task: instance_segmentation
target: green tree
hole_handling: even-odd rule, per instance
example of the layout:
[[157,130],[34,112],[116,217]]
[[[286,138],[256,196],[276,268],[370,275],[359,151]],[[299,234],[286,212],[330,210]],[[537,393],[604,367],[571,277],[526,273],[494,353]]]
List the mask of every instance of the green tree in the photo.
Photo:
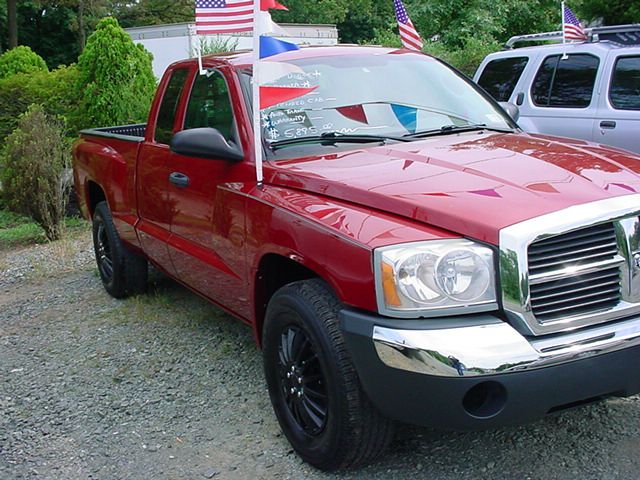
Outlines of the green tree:
[[99,20],[109,14],[112,9],[111,1],[107,0],[56,0],[47,2],[59,5],[72,9],[73,13],[68,24],[68,28],[77,35],[78,51],[82,52],[86,44],[87,35],[94,30]]
[[[63,66],[51,72],[40,71],[33,73],[24,73],[13,75],[4,79],[0,80],[0,146],[6,137],[17,127],[19,117],[33,104],[37,104],[43,106],[47,114],[65,121],[72,118],[77,108],[76,90],[77,76],[77,68],[73,65],[68,67]],[[72,136],[72,132],[66,131],[67,135]]]
[[48,71],[47,65],[42,58],[26,46],[19,46],[6,52],[0,56],[0,80],[19,73],[31,73],[41,71]]
[[154,25],[187,22],[192,22],[194,19],[194,0],[140,0],[136,2],[112,2],[112,12],[119,20],[122,26],[126,28],[138,26]]
[[378,0],[283,0],[283,2],[289,9],[289,11],[272,11],[272,16],[276,22],[302,23],[331,24],[332,23],[340,24],[346,21],[352,12],[376,15],[378,10],[373,6],[379,3],[385,3]]
[[[425,51],[443,59],[470,75],[474,72],[478,65],[487,54],[497,50],[513,35],[555,30],[560,27],[560,9],[555,0],[532,0],[525,2],[518,0],[506,0],[497,3],[490,0],[431,0],[427,2],[420,0],[406,0],[405,4],[415,26],[425,41]],[[395,47],[399,44],[398,31],[393,12],[386,14],[393,20],[384,28],[377,27],[373,42]]]
[[75,33],[69,28],[75,17],[72,9],[56,2],[55,4],[49,0],[28,0],[19,2],[18,9],[18,23],[20,35],[20,44],[28,45],[37,53],[44,58],[50,68],[54,68],[61,64],[68,64],[76,61],[79,51],[77,45]]
[[8,39],[8,43],[9,49],[14,48],[18,45],[17,15],[17,0],[7,0],[7,19]]
[[498,38],[499,41],[504,42],[513,36],[534,33],[560,30],[562,21],[561,18],[560,2],[553,0],[537,0],[524,2],[520,0],[509,0],[506,16],[501,22],[504,28],[503,32]]
[[413,0],[406,3],[412,14],[413,21],[420,33],[427,39],[437,36],[444,45],[453,48],[461,48],[472,39],[488,42],[505,42],[510,36],[522,34],[553,30],[558,28],[560,23],[560,9],[556,0],[530,0],[526,3],[519,0],[507,0],[500,2],[489,0],[434,0],[427,2]]
[[82,127],[92,127],[129,123],[137,123],[145,120],[155,91],[156,83],[152,68],[152,56],[141,46],[135,44],[119,25],[116,19],[108,17],[100,21],[95,32],[89,37],[84,51],[79,58],[77,91],[80,99],[78,114],[74,121],[75,125]]
[[602,19],[604,25],[615,25],[636,23],[640,23],[640,2],[627,0],[610,0],[606,1],[600,0],[582,0],[582,5],[577,9],[577,13],[580,17],[590,21]]
[[235,51],[238,46],[238,40],[234,38],[215,36],[217,37],[205,37],[199,36],[195,45],[193,46],[189,54],[191,58],[196,57],[199,52],[202,56]]
[[[86,36],[95,29],[97,22],[111,11],[112,0],[24,0],[17,3],[17,24],[20,35],[20,43],[29,46],[45,59],[50,68],[54,68],[61,64],[69,64],[75,62],[84,45]],[[7,45],[7,37],[6,2],[0,2],[0,32],[3,36],[0,40],[0,46],[5,49]]]
[[60,122],[48,116],[40,105],[32,105],[26,113],[20,117],[18,128],[8,137],[0,159],[0,176],[3,187],[2,194],[3,202],[14,212],[31,216],[44,230],[48,240],[59,240],[62,235],[62,229],[69,186],[64,180],[64,174],[70,163],[70,147],[64,136]]
[[[108,15],[115,17],[123,27],[130,27],[194,21],[193,0],[137,0],[131,1],[97,0],[8,0],[0,3],[0,49],[7,49],[9,34],[7,8],[10,4],[17,3],[17,28],[20,34],[20,43],[27,45],[44,58],[50,68],[75,62],[85,43],[85,38],[94,30],[99,20]],[[404,0],[416,28],[430,44],[429,49],[464,56],[463,50],[472,50],[475,54],[506,41],[510,36],[559,29],[561,21],[559,0],[504,0],[498,3],[491,0]],[[281,0],[289,7],[289,11],[273,11],[276,22],[333,23],[338,25],[342,41],[349,43],[397,43],[397,29],[392,0]],[[636,0],[571,0],[571,6],[580,18],[589,21],[602,19],[605,24],[631,23],[640,21],[640,3]]]
[[6,2],[0,1],[0,53],[5,50],[4,46],[8,43],[7,18],[7,6]]
[[374,39],[391,34],[396,35],[398,41],[395,14],[392,1],[376,1],[362,2],[361,0],[360,4],[351,4],[345,19],[337,22],[341,40],[346,43],[364,43],[369,42],[380,43],[374,41]]

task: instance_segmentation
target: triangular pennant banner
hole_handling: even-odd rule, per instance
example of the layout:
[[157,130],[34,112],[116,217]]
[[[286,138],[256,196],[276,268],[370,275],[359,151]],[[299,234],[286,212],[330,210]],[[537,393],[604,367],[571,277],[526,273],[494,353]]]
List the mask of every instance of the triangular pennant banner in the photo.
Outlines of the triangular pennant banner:
[[486,189],[484,190],[471,191],[468,193],[470,193],[483,196],[491,197],[502,198],[500,194],[494,189]]
[[353,106],[348,106],[336,108],[339,113],[348,119],[363,123],[368,125],[368,119],[365,112],[363,105],[351,105]]
[[260,59],[266,58],[290,51],[299,50],[299,47],[295,44],[276,39],[276,38],[264,36],[260,36]]
[[265,85],[276,81],[290,74],[295,74],[304,75],[305,72],[299,67],[290,63],[265,61],[260,63],[260,84]]
[[280,36],[286,36],[287,32],[279,25],[272,20],[271,14],[267,11],[261,11],[259,18],[259,31],[263,34],[269,33],[270,34],[274,34]]
[[304,88],[282,87],[273,87],[265,86],[267,87],[260,86],[260,109],[265,109],[270,107],[306,95],[319,87]]
[[550,184],[545,182],[546,183],[539,183],[531,184],[526,187],[530,189],[531,190],[532,190],[545,193],[559,193],[557,189]]
[[417,127],[417,115],[418,111],[417,108],[394,104],[390,104],[394,114],[398,120],[408,132],[412,133],[416,133]]
[[443,197],[448,197],[452,196],[446,193],[438,192],[434,192],[436,193],[425,193],[424,195],[428,196]]
[[261,0],[261,10],[264,11],[271,9],[288,11],[288,8],[277,1],[275,0]]
[[636,192],[636,190],[632,187],[629,186],[625,184],[617,183],[609,183],[605,188],[605,190],[609,190],[609,187],[613,186],[632,192]]

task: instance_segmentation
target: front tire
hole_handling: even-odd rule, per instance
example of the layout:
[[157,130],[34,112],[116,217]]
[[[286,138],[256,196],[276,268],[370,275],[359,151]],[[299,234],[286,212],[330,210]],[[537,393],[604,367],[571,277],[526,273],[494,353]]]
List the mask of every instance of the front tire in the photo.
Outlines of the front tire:
[[284,434],[302,459],[317,468],[328,471],[355,467],[370,462],[382,453],[393,437],[393,422],[379,413],[371,403],[363,390],[345,345],[338,321],[339,302],[327,284],[317,278],[290,284],[275,293],[268,305],[263,334],[263,354],[265,374],[273,407]]
[[148,275],[148,264],[146,259],[130,251],[123,245],[115,227],[108,206],[106,202],[101,202],[96,205],[93,217],[93,240],[96,260],[100,276],[104,287],[111,296],[118,299],[137,294],[142,293],[146,290]]

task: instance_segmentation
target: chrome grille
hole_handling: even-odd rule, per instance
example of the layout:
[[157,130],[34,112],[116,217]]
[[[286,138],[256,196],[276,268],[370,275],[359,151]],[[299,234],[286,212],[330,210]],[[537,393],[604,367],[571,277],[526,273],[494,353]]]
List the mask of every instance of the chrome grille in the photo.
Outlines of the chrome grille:
[[562,235],[554,236],[537,242],[529,246],[528,252],[529,270],[530,276],[544,275],[553,271],[563,269],[568,266],[610,260],[617,254],[618,249],[614,227],[612,223],[608,223],[587,228]]
[[503,310],[508,321],[523,334],[538,336],[578,329],[640,315],[640,194],[608,198],[565,208],[508,226],[500,230],[500,275]]
[[619,249],[613,223],[604,223],[564,234],[543,239],[531,244],[528,249],[528,257],[531,307],[534,315],[541,324],[561,318],[588,314],[614,307],[620,302],[621,296],[620,258],[617,253]]

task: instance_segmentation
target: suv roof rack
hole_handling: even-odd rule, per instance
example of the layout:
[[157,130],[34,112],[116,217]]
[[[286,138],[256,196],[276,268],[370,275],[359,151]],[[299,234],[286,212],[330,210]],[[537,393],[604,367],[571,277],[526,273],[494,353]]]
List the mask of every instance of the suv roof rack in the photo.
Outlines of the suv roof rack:
[[[585,29],[589,42],[597,42],[605,40],[611,41],[623,45],[640,45],[640,24],[630,24],[626,25],[595,27]],[[525,42],[548,41],[562,41],[563,38],[562,31],[551,32],[514,36],[506,42],[505,47],[509,49],[513,49],[516,43]]]

